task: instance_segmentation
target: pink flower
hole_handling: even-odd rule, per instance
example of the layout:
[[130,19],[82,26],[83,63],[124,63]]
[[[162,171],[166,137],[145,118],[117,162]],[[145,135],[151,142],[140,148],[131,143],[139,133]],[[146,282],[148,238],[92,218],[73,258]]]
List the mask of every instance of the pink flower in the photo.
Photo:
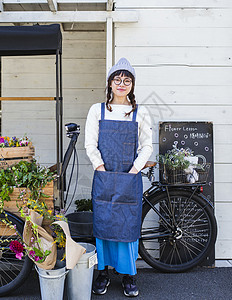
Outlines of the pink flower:
[[24,249],[22,244],[16,240],[15,241],[11,241],[10,244],[9,248],[11,248],[9,249],[17,254],[23,252]]
[[39,261],[41,258],[38,256],[36,256],[34,257],[35,261]]
[[30,256],[34,257],[35,255],[35,251],[31,250],[29,253]]
[[0,137],[0,144],[3,143],[4,143],[4,138]]
[[14,252],[16,254],[16,258],[21,260],[23,255],[23,251],[24,249],[22,244],[16,240],[15,241],[11,241],[9,246],[10,250]]
[[23,256],[23,255],[22,251],[21,253],[17,253],[16,256],[17,259],[21,260]]

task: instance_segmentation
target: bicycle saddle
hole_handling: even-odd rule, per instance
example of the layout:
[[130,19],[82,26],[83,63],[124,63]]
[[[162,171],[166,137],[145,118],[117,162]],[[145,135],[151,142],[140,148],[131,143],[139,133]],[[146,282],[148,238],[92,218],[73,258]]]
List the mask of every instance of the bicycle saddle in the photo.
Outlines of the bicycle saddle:
[[157,162],[151,161],[147,161],[143,168],[140,170],[146,169],[144,168],[156,166]]

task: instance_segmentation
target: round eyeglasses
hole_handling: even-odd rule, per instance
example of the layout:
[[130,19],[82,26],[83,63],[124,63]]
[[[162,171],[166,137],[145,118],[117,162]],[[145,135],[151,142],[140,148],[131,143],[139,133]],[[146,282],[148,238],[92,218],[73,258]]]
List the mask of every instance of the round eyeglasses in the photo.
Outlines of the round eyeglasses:
[[128,78],[123,79],[123,80],[120,78],[117,78],[113,79],[113,80],[116,85],[120,85],[123,81],[123,83],[125,86],[129,86],[132,82],[132,80]]

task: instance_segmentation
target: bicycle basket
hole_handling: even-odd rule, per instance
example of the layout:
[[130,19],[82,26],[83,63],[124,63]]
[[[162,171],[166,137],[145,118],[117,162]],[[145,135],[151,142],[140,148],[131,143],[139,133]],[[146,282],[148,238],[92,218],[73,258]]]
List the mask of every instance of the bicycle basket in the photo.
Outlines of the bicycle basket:
[[211,163],[206,163],[203,168],[194,167],[195,174],[194,181],[192,178],[193,174],[189,173],[188,173],[186,169],[179,168],[173,169],[168,168],[165,164],[159,163],[160,177],[160,182],[164,184],[193,184],[191,183],[201,184],[206,183],[208,176],[210,168]]

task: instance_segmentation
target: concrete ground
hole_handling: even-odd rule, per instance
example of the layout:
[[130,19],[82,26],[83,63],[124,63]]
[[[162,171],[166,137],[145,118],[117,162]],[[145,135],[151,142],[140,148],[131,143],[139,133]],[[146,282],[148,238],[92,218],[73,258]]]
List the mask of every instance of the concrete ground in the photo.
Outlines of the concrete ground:
[[[136,299],[151,300],[155,299],[164,300],[232,300],[232,267],[232,261],[216,261],[216,267],[214,268],[198,267],[185,273],[173,274],[165,273],[161,273],[155,270],[142,261],[138,261],[137,268],[138,266],[137,282],[140,293]],[[33,300],[41,299],[38,276],[36,272],[32,271],[31,275],[24,284],[16,291],[7,297],[2,297],[1,299],[11,300],[15,299],[16,300],[24,299]],[[128,299],[123,294],[121,283],[122,276],[113,274],[112,270],[110,270],[111,283],[106,294],[101,296],[92,295],[92,300],[115,300]],[[96,277],[97,273],[96,271],[93,277]],[[67,299],[66,293],[63,299]],[[71,300],[78,300],[78,296],[76,298]],[[58,299],[50,299],[54,300]]]

